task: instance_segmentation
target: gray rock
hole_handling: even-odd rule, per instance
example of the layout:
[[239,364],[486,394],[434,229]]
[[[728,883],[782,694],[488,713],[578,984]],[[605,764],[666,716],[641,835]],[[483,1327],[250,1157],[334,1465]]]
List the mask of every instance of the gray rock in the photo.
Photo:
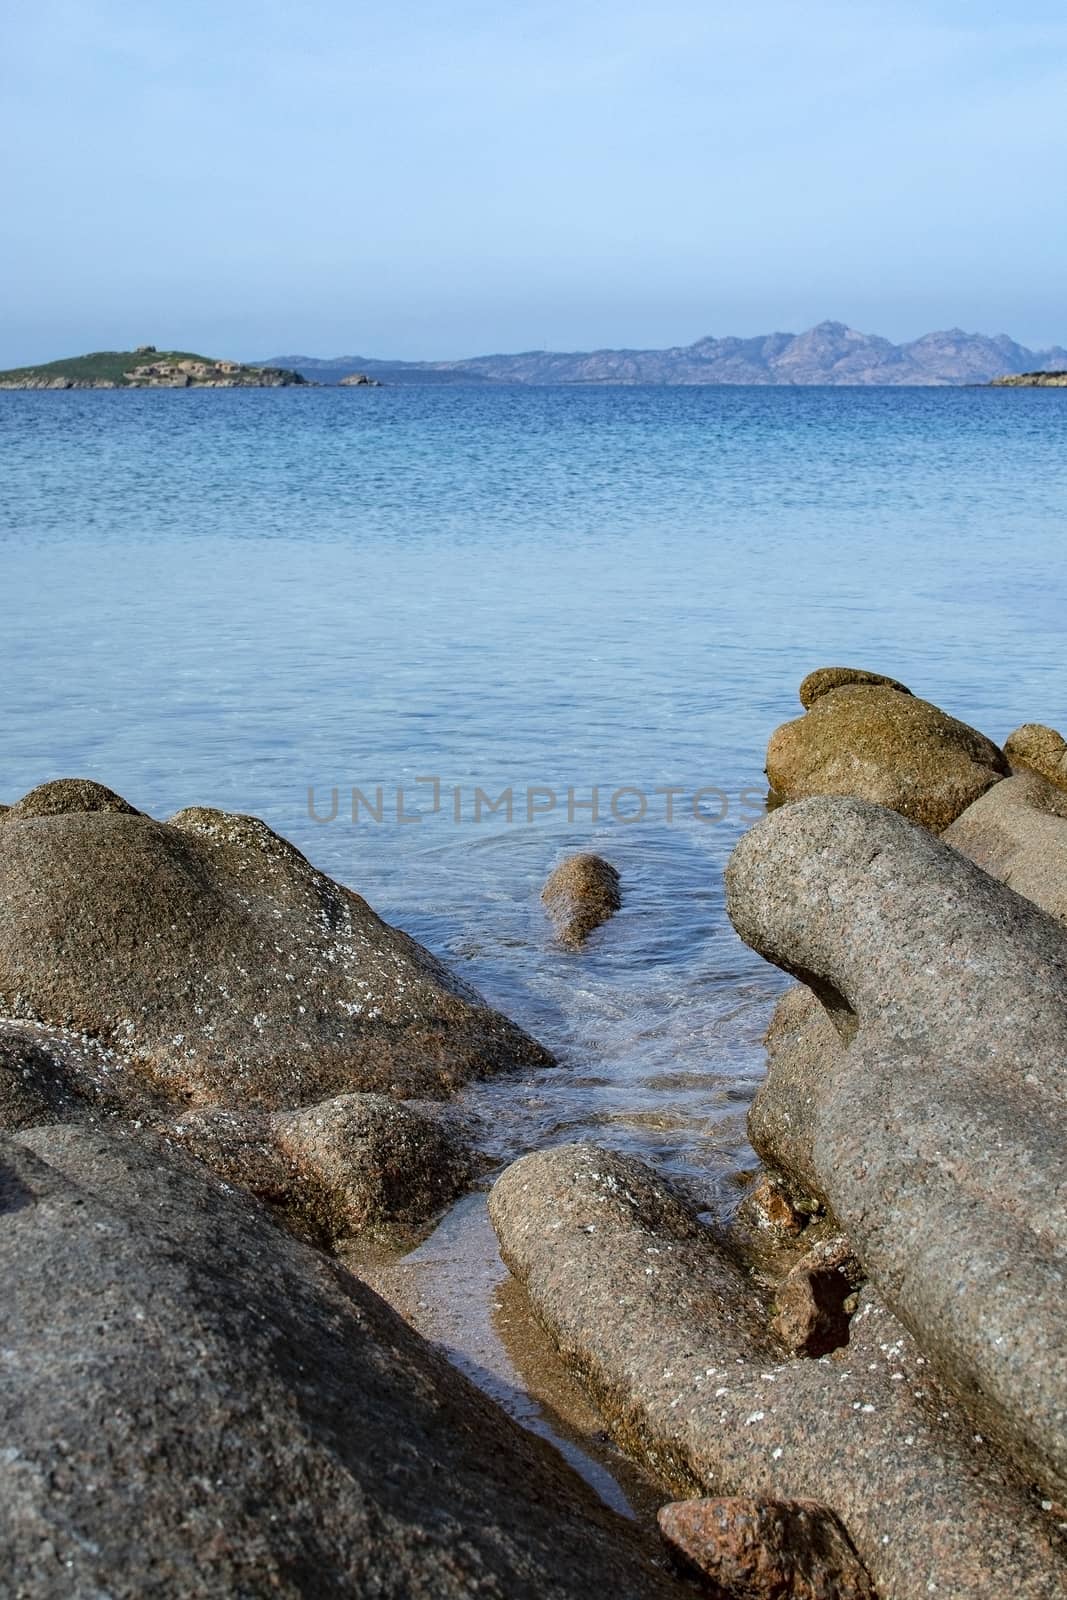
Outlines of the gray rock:
[[554,925],[559,943],[571,949],[579,948],[593,931],[611,918],[621,905],[619,872],[609,863],[595,854],[583,853],[566,858],[551,873],[542,892],[542,901]]
[[696,1499],[668,1504],[657,1513],[660,1530],[665,1540],[687,1565],[711,1578],[718,1600],[877,1600],[870,1580],[836,1517],[815,1502],[736,1497]]
[[471,1156],[454,1132],[438,1122],[384,1096],[348,1095],[293,1111],[277,1113],[271,1118],[274,1141],[291,1161],[302,1179],[323,1195],[324,1228],[331,1242],[359,1233],[396,1226],[416,1227],[440,1211],[468,1186],[474,1173]]
[[774,795],[783,801],[817,795],[849,795],[875,801],[939,832],[986,790],[1011,772],[1005,755],[983,735],[908,692],[882,685],[851,682],[819,694],[802,717],[780,726],[772,736],[767,750],[766,771]]
[[817,997],[803,984],[790,987],[777,1003],[764,1039],[767,1051],[766,1073],[750,1105],[747,1122],[749,1141],[767,1165],[787,1182],[785,1200],[795,1203],[798,1196],[810,1196],[826,1207],[828,1198],[813,1159],[813,1135],[819,1104],[833,1091],[833,1070],[841,1051],[841,1038]]
[[123,798],[101,784],[89,779],[59,779],[40,784],[21,798],[14,806],[4,808],[10,821],[35,817],[57,816],[75,813],[112,812],[134,816],[140,814]]
[[520,1064],[548,1064],[552,1058],[517,1027],[493,1010],[412,940],[385,924],[363,900],[314,869],[297,850],[256,819],[195,808],[160,823],[89,794],[94,809],[70,811],[71,785],[62,787],[61,811],[22,801],[5,817],[0,862],[0,1014],[71,1030],[120,1055],[133,1071],[178,1102],[279,1110],[353,1091],[442,1097],[466,1080]]
[[854,800],[814,799],[783,808],[755,826],[738,844],[727,870],[727,908],[741,936],[770,960],[804,980],[819,996],[839,1035],[841,1049],[819,1061],[808,1099],[794,1086],[793,1148],[807,1144],[807,1164],[873,1281],[977,1419],[1048,1492],[1061,1497],[1067,1489],[1067,1350],[1062,1337],[1067,1235],[1063,1154],[1067,1127],[1063,1066],[1067,1053],[1067,934],[1053,919],[935,838],[882,808]]
[[525,1600],[606,1593],[632,1600],[666,1600],[677,1588],[644,1557],[631,1527],[609,1513],[548,1448],[516,1427],[369,1289],[320,1254],[275,1228],[261,1208],[165,1147],[90,1130],[55,1127],[0,1140],[0,1418],[0,1592],[24,1600],[109,1596],[110,1600],[346,1597]]
[[538,1316],[555,1339],[566,1362],[592,1389],[621,1444],[643,1455],[681,1493],[816,1500],[839,1517],[883,1600],[990,1600],[1010,1572],[1013,1600],[1051,1600],[1063,1579],[1063,1543],[1051,1516],[1043,1515],[1013,1472],[974,1432],[899,1322],[869,1293],[852,1320],[849,1347],[823,1359],[783,1359],[767,1331],[766,1312],[745,1270],[662,1182],[629,1158],[586,1146],[564,1146],[528,1155],[504,1172],[490,1196],[490,1211],[506,1263],[525,1285]]
[[1067,923],[1067,793],[1031,772],[1004,780],[967,808],[943,834],[943,839],[987,871],[1036,904],[1063,923]]

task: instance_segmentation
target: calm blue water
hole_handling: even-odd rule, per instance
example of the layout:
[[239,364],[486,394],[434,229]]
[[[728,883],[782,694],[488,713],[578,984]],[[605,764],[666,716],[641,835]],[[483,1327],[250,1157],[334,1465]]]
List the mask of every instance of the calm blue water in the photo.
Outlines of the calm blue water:
[[[0,798],[9,800],[48,776],[92,775],[160,816],[192,802],[255,812],[461,969],[478,987],[562,1054],[565,1070],[474,1091],[501,1154],[547,1139],[589,1134],[639,1150],[714,1191],[742,1142],[743,1107],[762,1066],[758,1038],[781,980],[738,945],[722,914],[721,867],[745,820],[736,796],[759,783],[767,734],[798,709],[794,689],[810,667],[842,661],[885,670],[999,739],[1023,720],[1067,723],[1064,658],[1067,393],[1049,390],[400,389],[395,390],[0,394],[0,516],[5,600],[0,665],[4,737]],[[624,874],[626,909],[578,959],[552,950],[536,896],[559,854],[579,846],[603,850]],[[603,806],[622,785],[649,794],[646,820],[627,824],[565,812],[568,786],[583,800],[597,784]],[[475,788],[516,792],[516,820],[471,818]],[[351,824],[350,789],[383,787],[383,822]],[[708,785],[726,792],[730,814],[718,823],[694,817],[689,796]],[[409,812],[430,806],[429,774],[441,779],[441,810],[417,823],[396,823],[396,786]],[[562,803],[526,825],[526,787],[550,787]],[[322,825],[308,817],[309,785],[323,814],[337,785],[341,815]],[[682,789],[668,825],[659,785]]]

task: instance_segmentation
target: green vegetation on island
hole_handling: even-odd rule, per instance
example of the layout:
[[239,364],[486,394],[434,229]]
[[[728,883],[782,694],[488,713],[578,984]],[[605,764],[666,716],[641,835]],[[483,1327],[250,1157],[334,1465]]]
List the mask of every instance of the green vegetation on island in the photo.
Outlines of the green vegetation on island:
[[990,386],[1011,387],[1067,387],[1067,371],[1036,371],[1002,376],[993,379]]
[[103,351],[0,372],[0,389],[42,389],[191,388],[275,387],[307,384],[308,380],[294,371],[274,366],[253,366],[226,359],[218,359],[181,351],[160,351],[148,344],[131,351]]

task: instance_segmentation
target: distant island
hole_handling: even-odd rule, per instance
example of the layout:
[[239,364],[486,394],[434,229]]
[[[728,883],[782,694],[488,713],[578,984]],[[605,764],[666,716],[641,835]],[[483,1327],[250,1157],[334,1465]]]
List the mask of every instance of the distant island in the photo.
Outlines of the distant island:
[[67,390],[71,389],[279,387],[308,384],[309,380],[296,371],[273,365],[253,366],[230,360],[206,357],[190,352],[160,351],[148,344],[127,352],[105,351],[54,361],[36,366],[0,371],[0,390]]
[[1043,370],[1007,375],[993,379],[990,386],[1007,387],[1067,387],[1067,370]]
[[1054,373],[1067,368],[1067,348],[1033,351],[1004,334],[991,337],[955,329],[930,333],[903,345],[852,329],[840,322],[826,321],[802,334],[782,332],[747,338],[705,337],[690,345],[659,350],[612,349],[573,353],[542,351],[491,355],[452,361],[388,361],[356,355],[321,358],[293,355],[273,358],[271,363],[295,370],[311,381],[334,385],[354,369],[391,384],[492,383],[524,384],[717,385],[945,386],[983,384],[1015,373]]

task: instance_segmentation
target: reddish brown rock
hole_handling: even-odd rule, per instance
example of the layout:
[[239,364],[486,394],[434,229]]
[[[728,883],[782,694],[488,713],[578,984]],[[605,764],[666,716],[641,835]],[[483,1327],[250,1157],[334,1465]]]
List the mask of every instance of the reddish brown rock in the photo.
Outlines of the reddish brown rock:
[[757,1226],[795,1237],[800,1234],[806,1219],[797,1211],[789,1198],[777,1184],[765,1175],[746,1197],[744,1204],[746,1213]]
[[685,1565],[711,1577],[720,1600],[876,1600],[873,1586],[842,1525],[831,1511],[811,1500],[732,1497],[689,1500],[666,1505],[657,1513],[660,1530],[669,1547],[681,1557]]
[[771,1325],[773,1331],[790,1353],[818,1357],[847,1344],[851,1312],[856,1308],[855,1292],[862,1279],[862,1271],[846,1240],[841,1236],[817,1243],[788,1273],[776,1294],[776,1314]]
[[541,898],[554,925],[559,943],[571,949],[579,948],[593,931],[611,918],[621,907],[620,880],[618,872],[611,864],[595,854],[583,853],[566,859],[557,866],[545,884]]

